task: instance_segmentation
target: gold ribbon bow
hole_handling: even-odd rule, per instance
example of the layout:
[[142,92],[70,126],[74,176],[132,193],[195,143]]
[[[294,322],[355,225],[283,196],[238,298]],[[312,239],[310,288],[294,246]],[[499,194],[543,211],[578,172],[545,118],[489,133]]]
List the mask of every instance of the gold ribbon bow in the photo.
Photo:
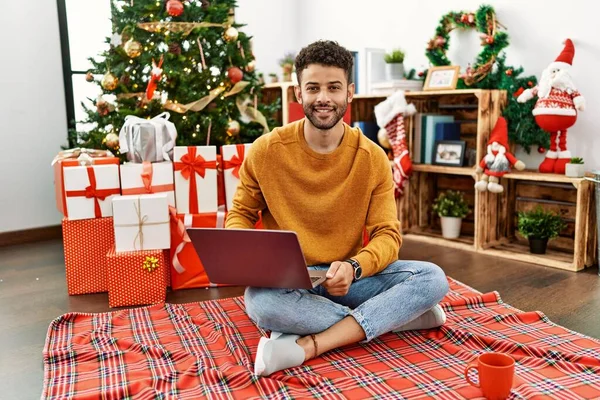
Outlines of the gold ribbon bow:
[[159,261],[156,257],[152,256],[146,256],[144,262],[143,260],[142,269],[150,273],[157,269],[159,266]]

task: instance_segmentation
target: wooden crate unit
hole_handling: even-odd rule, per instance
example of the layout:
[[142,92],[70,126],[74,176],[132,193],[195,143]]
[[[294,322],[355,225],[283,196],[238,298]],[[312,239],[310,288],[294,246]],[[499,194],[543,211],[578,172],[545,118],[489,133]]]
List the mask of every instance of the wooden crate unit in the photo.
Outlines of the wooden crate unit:
[[[489,254],[510,259],[521,260],[573,271],[578,271],[593,264],[597,256],[595,226],[592,210],[593,204],[593,186],[589,181],[582,179],[574,179],[559,175],[539,176],[548,175],[529,172],[509,173],[502,183],[505,189],[504,195],[485,193],[481,195],[481,206],[479,210],[481,220],[479,249]],[[542,255],[530,254],[528,241],[517,233],[517,213],[521,211],[530,211],[538,207],[559,214],[566,223],[558,238],[549,241],[547,253]]]

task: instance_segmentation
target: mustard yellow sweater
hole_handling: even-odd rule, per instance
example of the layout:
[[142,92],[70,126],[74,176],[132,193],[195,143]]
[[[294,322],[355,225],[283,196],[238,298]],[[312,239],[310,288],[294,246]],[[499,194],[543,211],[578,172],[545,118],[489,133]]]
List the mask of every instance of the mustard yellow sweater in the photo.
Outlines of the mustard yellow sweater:
[[[263,224],[266,229],[296,231],[308,265],[324,264],[354,258],[361,264],[364,276],[372,275],[380,271],[397,258],[402,241],[397,216],[391,168],[385,152],[357,129],[346,125],[342,142],[333,152],[326,154],[317,153],[308,146],[303,134],[304,119],[279,128],[258,138],[249,149],[240,172],[240,183],[233,199],[233,209],[228,212],[226,223],[227,228],[252,228],[258,219],[258,212],[262,210]],[[366,247],[362,247],[364,226],[371,239]]]

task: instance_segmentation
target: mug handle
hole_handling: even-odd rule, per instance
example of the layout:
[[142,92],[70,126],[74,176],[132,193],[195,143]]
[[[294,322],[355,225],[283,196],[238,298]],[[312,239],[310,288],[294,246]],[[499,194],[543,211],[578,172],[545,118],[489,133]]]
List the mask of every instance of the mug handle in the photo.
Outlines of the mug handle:
[[471,361],[473,362],[469,363],[465,370],[465,378],[469,384],[478,388],[480,388],[480,386],[481,385],[477,384],[470,379],[468,374],[469,370],[474,369],[478,371],[479,373],[478,368],[477,361]]

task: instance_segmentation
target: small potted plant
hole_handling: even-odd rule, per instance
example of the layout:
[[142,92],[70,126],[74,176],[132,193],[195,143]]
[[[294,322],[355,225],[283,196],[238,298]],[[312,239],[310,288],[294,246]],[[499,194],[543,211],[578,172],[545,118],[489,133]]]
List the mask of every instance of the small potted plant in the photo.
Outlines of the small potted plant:
[[518,212],[518,225],[517,227],[519,234],[528,239],[531,253],[536,254],[545,254],[548,241],[557,237],[562,230],[566,225],[560,216],[550,211],[545,211],[539,206],[532,211]]
[[295,58],[295,54],[293,53],[286,53],[283,58],[279,60],[280,66],[282,67],[283,73],[283,80],[284,82],[288,82],[292,80],[292,74],[294,67]]
[[270,82],[273,83],[277,83],[278,81],[278,77],[276,73],[269,73],[269,77],[271,78]]
[[572,157],[570,162],[566,164],[565,175],[569,177],[578,178],[585,176],[585,167],[584,160],[579,157]]
[[462,192],[449,190],[444,193],[440,193],[433,203],[433,211],[437,213],[441,220],[442,234],[443,237],[449,239],[457,239],[460,235],[462,223],[462,219],[467,216],[470,212],[467,202],[465,200]]
[[403,61],[404,63],[405,54],[402,50],[396,49],[391,52],[385,54],[384,59],[386,66],[386,74],[387,80],[402,80],[404,77],[404,68]]

